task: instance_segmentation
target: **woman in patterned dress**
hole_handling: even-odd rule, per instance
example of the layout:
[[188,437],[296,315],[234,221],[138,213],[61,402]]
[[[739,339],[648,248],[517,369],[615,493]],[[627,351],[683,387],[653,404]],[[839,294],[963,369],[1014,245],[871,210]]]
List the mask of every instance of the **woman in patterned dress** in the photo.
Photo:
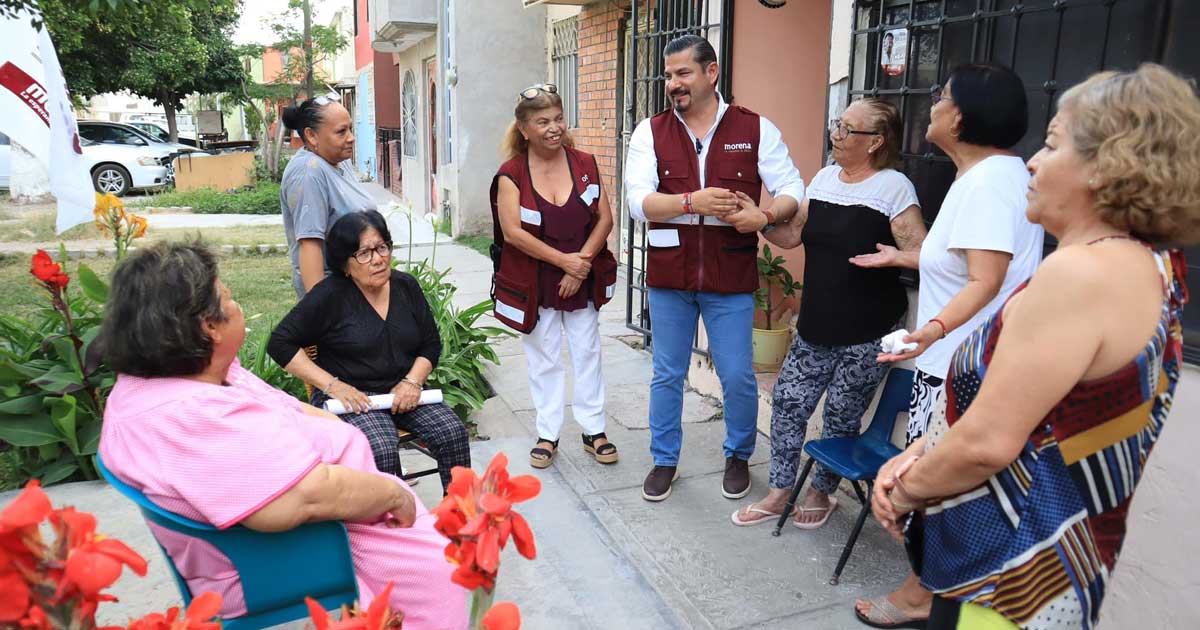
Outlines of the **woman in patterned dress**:
[[1200,100],[1187,82],[1158,65],[1146,64],[1134,72],[1103,72],[1064,93],[1042,149],[1029,163],[1028,217],[1059,239],[1059,248],[1008,301],[957,348],[947,377],[945,418],[935,417],[928,434],[882,468],[872,498],[875,516],[898,537],[906,514],[919,511],[913,522],[924,522],[923,537],[910,525],[910,550],[919,559],[921,583],[935,594],[928,628],[1094,628],[1124,537],[1127,511],[1149,455],[1167,419],[1182,360],[1182,311],[1186,296],[1182,255],[1155,245],[1200,243]]

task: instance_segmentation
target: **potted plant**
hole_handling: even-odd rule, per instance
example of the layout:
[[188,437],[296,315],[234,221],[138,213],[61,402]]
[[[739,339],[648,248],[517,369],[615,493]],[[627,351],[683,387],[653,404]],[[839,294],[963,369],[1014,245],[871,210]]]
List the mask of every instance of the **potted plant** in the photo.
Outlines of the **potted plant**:
[[803,288],[802,283],[796,282],[790,272],[783,266],[784,258],[773,254],[769,246],[764,243],[761,254],[757,259],[757,267],[760,280],[760,287],[754,294],[756,308],[764,313],[765,328],[755,327],[752,332],[753,355],[752,360],[756,368],[765,371],[774,371],[778,370],[787,354],[791,340],[791,328],[784,322],[776,320],[775,311],[779,303],[775,301],[775,287],[779,287],[779,295],[785,298],[795,296],[797,290]]

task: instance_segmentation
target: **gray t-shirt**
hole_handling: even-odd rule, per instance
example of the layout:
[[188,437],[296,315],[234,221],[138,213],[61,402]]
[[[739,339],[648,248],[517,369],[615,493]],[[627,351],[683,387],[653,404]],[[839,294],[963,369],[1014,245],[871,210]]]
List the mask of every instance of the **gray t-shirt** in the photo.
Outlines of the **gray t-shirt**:
[[299,269],[298,255],[299,251],[298,240],[308,238],[320,239],[323,243],[328,229],[338,218],[350,212],[376,208],[376,203],[355,179],[349,160],[335,166],[303,147],[290,160],[283,174],[281,186],[281,208],[293,272],[293,284],[299,297],[305,295]]

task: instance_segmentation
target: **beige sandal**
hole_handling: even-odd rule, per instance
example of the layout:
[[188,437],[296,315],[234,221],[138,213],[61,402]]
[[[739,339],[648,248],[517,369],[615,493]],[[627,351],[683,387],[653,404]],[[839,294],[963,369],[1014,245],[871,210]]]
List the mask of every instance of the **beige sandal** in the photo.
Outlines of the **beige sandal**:
[[[535,468],[542,469],[549,467],[552,463],[557,451],[558,440],[553,441],[544,439],[539,439],[530,453],[530,465]],[[551,449],[542,448],[540,444],[546,444],[551,445]]]
[[808,513],[817,513],[824,512],[824,514],[818,521],[808,522],[799,522],[793,517],[792,524],[799,529],[810,530],[818,529],[824,525],[838,506],[838,498],[830,496],[828,505],[824,507],[816,507],[812,508],[806,507],[798,507],[794,510],[796,515],[802,515]]

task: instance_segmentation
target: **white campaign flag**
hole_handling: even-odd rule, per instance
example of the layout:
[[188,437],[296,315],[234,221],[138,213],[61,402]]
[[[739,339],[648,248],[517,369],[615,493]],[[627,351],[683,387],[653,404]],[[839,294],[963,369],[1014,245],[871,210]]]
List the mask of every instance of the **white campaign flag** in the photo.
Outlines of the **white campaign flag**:
[[0,130],[31,153],[45,166],[49,176],[51,189],[57,200],[56,232],[60,233],[69,228],[92,220],[95,199],[87,162],[83,156],[76,123],[64,77],[52,42],[44,25],[39,31],[33,28],[31,12],[21,11],[9,17],[0,17],[0,40],[6,44],[0,50]]

